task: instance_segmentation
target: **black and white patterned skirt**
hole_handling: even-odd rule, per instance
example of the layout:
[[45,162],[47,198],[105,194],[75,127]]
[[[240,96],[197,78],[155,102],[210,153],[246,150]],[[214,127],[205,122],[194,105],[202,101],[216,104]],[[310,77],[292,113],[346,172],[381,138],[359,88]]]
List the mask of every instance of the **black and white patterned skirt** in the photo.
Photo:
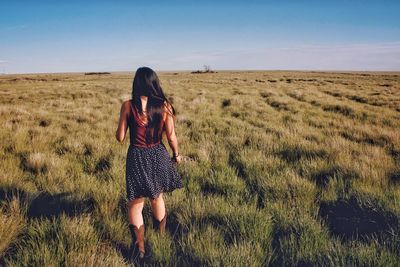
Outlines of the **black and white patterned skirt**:
[[161,192],[170,192],[178,188],[182,188],[183,187],[181,178],[176,168],[175,164],[172,160],[164,144],[162,142],[152,147],[138,147],[131,145],[129,146],[126,159],[126,185],[127,197],[129,201],[141,197],[149,197],[153,199],[158,197]]

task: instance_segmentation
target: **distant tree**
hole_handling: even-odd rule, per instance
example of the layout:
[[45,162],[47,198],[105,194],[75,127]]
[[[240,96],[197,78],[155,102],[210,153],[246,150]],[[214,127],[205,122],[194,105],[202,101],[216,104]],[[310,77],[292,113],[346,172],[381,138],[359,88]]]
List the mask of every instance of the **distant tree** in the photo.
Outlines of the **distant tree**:
[[203,70],[192,71],[191,73],[195,74],[208,73],[217,73],[214,71],[212,71],[209,65],[203,65],[204,70],[202,71]]

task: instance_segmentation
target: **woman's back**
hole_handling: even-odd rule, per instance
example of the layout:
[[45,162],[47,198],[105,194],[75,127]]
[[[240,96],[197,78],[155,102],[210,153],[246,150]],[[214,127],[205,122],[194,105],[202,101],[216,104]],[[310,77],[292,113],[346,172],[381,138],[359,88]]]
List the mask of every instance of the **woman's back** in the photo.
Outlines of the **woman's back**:
[[158,132],[156,138],[153,138],[153,142],[146,142],[146,131],[148,124],[147,118],[141,118],[138,110],[131,100],[130,102],[130,115],[128,121],[129,128],[130,134],[130,144],[139,147],[152,147],[162,142],[162,135],[164,128],[167,114],[165,111],[163,114],[160,126]]

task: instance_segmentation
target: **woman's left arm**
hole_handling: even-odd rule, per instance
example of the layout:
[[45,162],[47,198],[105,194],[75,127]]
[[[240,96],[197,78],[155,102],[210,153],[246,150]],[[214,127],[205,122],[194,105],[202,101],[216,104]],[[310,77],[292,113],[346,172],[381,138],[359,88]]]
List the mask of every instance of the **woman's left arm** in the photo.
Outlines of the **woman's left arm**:
[[129,101],[125,101],[121,106],[119,121],[118,127],[116,133],[116,138],[119,142],[123,142],[125,138],[128,126],[128,122],[129,106]]

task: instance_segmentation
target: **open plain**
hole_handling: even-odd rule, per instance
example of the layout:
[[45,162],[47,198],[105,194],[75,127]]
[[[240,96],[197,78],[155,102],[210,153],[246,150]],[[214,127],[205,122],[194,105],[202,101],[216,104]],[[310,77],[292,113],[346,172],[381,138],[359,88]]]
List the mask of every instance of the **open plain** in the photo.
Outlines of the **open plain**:
[[[185,187],[166,195],[168,233],[161,237],[151,229],[151,212],[147,201],[145,209],[147,265],[171,266],[400,266],[400,73],[248,71],[220,71],[216,73],[158,72],[164,91],[177,110],[176,129],[180,153],[194,159],[177,165]],[[131,98],[133,73],[92,74],[75,73],[65,74],[1,75],[0,83],[0,265],[15,266],[123,266],[129,263],[128,251],[130,242],[127,219],[125,183],[125,160],[130,136],[121,144],[116,141],[115,136],[121,103]]]

